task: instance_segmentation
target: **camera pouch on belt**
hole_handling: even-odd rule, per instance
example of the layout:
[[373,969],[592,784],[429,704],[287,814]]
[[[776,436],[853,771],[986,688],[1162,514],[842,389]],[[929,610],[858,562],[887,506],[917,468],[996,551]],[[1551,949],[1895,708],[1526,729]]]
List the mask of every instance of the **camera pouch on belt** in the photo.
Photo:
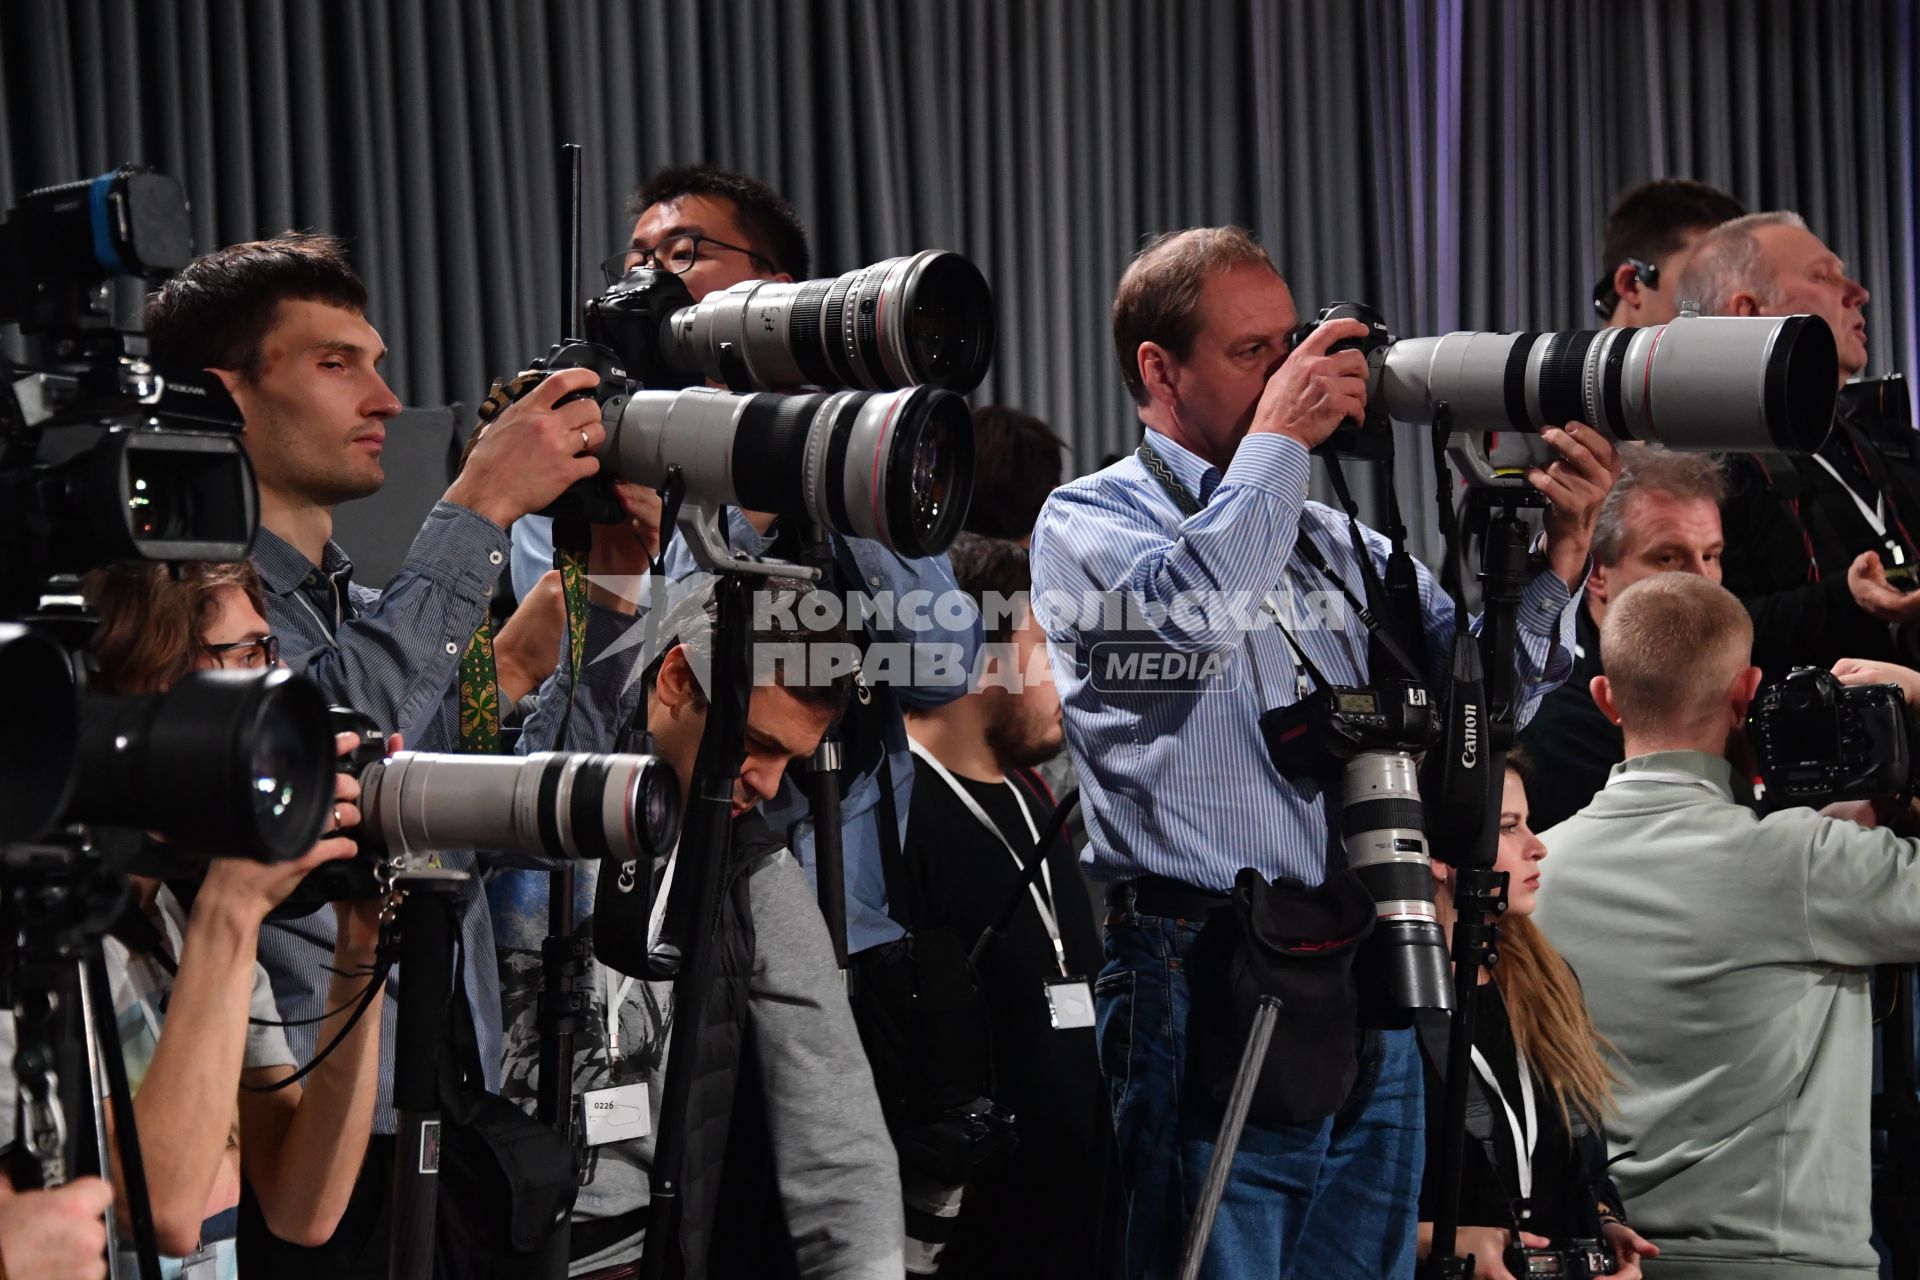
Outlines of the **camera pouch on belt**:
[[1357,993],[1352,969],[1355,953],[1374,925],[1376,904],[1350,873],[1339,872],[1315,889],[1287,877],[1269,883],[1250,867],[1241,869],[1228,902],[1213,909],[1187,960],[1191,1000],[1188,1040],[1190,1068],[1211,1097],[1225,1104],[1262,995],[1274,995],[1282,1002],[1277,1026],[1255,1087],[1249,1118],[1258,1124],[1305,1124],[1333,1114],[1344,1104],[1358,1075]]

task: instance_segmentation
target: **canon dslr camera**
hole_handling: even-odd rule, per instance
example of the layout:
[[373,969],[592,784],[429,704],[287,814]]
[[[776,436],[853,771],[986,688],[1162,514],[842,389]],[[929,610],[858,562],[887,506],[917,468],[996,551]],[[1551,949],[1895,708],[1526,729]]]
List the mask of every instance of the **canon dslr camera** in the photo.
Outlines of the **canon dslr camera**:
[[1605,1242],[1593,1239],[1574,1239],[1561,1246],[1541,1249],[1514,1245],[1506,1250],[1504,1260],[1506,1268],[1516,1280],[1524,1280],[1528,1277],[1562,1277],[1566,1280],[1586,1280],[1590,1277],[1613,1275],[1617,1269],[1615,1255]]
[[1799,667],[1758,695],[1748,714],[1748,731],[1765,783],[1769,807],[1822,806],[1836,801],[1903,797],[1911,793],[1913,781],[1909,720],[1902,689],[1890,683],[1847,687],[1825,670]]

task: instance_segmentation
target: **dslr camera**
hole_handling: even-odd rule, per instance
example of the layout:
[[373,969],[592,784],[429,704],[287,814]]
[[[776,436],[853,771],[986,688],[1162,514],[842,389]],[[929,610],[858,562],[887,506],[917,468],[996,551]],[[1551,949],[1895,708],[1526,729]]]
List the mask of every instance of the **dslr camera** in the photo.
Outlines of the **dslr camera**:
[[1559,1277],[1565,1280],[1587,1280],[1591,1277],[1613,1275],[1617,1269],[1616,1256],[1604,1241],[1596,1239],[1573,1239],[1560,1246],[1541,1249],[1515,1245],[1505,1250],[1504,1261],[1507,1270],[1518,1280],[1530,1277]]
[[1747,727],[1772,807],[1803,805],[1817,807],[1841,800],[1899,798],[1912,794],[1913,778],[1909,716],[1901,688],[1893,684],[1845,686],[1826,670],[1799,667],[1758,695],[1749,711]]

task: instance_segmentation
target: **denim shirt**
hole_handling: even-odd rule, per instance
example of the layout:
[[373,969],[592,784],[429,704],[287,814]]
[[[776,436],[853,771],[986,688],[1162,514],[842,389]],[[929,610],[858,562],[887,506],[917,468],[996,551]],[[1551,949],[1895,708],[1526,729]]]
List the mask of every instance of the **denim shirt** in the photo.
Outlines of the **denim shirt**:
[[[442,501],[431,510],[402,567],[382,592],[351,582],[352,564],[338,544],[327,542],[319,567],[264,526],[258,532],[251,558],[261,574],[270,624],[289,667],[317,684],[330,703],[351,706],[405,737],[408,750],[450,751],[458,745],[458,665],[469,639],[480,624],[508,549],[507,532],[466,508]],[[565,661],[543,686],[516,748],[522,754],[548,749],[571,698],[569,741],[610,742],[634,702],[633,656],[617,644],[630,619],[594,606],[587,621],[587,653],[577,697]],[[460,923],[462,973],[475,1025],[485,1086],[497,1090],[501,1058],[500,1001],[492,925],[479,881],[480,870],[503,861],[542,866],[539,859],[450,850],[441,852],[442,865],[476,876],[463,892]],[[325,1012],[336,923],[334,912],[324,908],[302,919],[271,922],[262,932],[259,952],[286,1020],[313,1018]],[[375,1132],[392,1132],[393,998],[382,1002],[383,1039]],[[303,1062],[315,1049],[316,1028],[288,1026],[288,1038]],[[389,978],[389,993],[397,996],[397,968]]]

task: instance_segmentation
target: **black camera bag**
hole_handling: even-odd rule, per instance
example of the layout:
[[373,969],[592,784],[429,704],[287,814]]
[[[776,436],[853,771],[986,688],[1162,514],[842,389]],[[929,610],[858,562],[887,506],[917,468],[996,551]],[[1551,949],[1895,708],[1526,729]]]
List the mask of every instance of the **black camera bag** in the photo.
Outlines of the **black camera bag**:
[[1355,954],[1372,929],[1377,910],[1371,897],[1349,872],[1337,872],[1315,889],[1289,877],[1269,882],[1251,868],[1242,868],[1227,902],[1213,909],[1186,962],[1191,996],[1188,1032],[1189,1068],[1211,1097],[1223,1104],[1230,1093],[1261,995],[1273,995],[1282,1002],[1277,1025],[1254,1091],[1249,1119],[1259,1124],[1290,1125],[1312,1122],[1335,1113],[1345,1102],[1358,1076],[1358,995],[1353,970]]

